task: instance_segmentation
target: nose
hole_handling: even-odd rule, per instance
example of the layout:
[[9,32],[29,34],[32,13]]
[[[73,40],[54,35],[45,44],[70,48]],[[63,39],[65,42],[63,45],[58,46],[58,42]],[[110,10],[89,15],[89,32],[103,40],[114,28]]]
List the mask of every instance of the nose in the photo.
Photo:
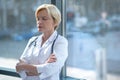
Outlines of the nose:
[[38,20],[37,22],[38,24],[42,23],[42,20]]
[[38,25],[41,25],[43,22],[40,18],[37,22]]

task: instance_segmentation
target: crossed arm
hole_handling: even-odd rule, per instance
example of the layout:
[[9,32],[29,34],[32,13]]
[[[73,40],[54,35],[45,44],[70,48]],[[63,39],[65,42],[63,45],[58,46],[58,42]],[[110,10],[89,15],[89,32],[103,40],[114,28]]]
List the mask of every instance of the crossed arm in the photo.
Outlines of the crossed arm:
[[[41,73],[38,73],[36,66],[33,66],[35,65],[25,63],[25,61],[21,60],[20,59],[16,66],[16,71],[19,72],[25,70],[27,75],[30,76],[36,76],[40,74]],[[56,61],[56,59],[55,54],[51,54],[49,58],[47,59],[45,63],[51,63]]]

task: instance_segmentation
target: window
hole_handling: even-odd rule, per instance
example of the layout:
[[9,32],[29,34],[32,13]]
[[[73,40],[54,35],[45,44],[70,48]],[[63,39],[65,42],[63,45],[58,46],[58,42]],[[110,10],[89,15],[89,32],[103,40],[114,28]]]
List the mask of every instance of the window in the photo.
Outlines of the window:
[[114,79],[119,80],[120,75],[119,72],[120,74],[119,66],[120,68],[119,62],[120,64],[120,57],[119,59],[120,53],[120,49],[119,51],[120,44],[119,40],[120,30],[120,25],[119,27],[120,19],[120,9],[119,0],[78,0],[66,0],[66,17],[67,15],[66,24],[66,32],[69,43],[69,55],[66,68],[67,74],[67,76],[71,76],[77,78],[81,78],[89,80],[98,80],[96,79],[105,80],[112,80]]
[[[11,71],[15,72],[15,65],[18,59],[22,53],[27,43],[29,38],[33,36],[38,34],[37,30],[36,29],[36,25],[34,13],[35,9],[41,4],[46,3],[52,3],[58,6],[62,13],[62,22],[61,26],[58,31],[63,35],[67,37],[69,44],[69,54],[68,59],[66,63],[66,65],[63,69],[63,71],[62,75],[65,76],[80,79],[95,80],[99,79],[104,80],[115,80],[113,79],[119,80],[120,74],[120,68],[119,70],[120,64],[120,57],[119,59],[120,53],[120,49],[119,51],[120,44],[119,40],[120,40],[119,36],[120,34],[120,25],[119,27],[120,19],[120,4],[119,6],[120,1],[118,0],[65,0],[36,0],[32,1],[32,0],[28,1],[22,0],[0,0],[0,53],[0,70],[4,70],[4,72],[8,71],[13,72]],[[15,76],[14,72],[12,75]],[[9,74],[8,72],[7,75]]]
[[3,69],[1,70],[11,71],[15,72],[15,66],[19,58],[24,50],[25,47],[27,43],[29,38],[37,34],[38,34],[36,24],[35,14],[34,14],[36,9],[40,4],[47,3],[51,3],[51,0],[43,0],[45,1],[39,0],[29,0],[31,1],[25,0],[0,0],[0,70]]

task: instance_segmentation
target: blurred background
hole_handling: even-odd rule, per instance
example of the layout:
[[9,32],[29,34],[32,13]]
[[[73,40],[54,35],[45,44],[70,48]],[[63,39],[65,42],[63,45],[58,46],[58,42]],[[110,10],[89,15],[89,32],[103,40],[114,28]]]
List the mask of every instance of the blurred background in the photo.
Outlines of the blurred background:
[[[68,39],[69,45],[69,55],[63,72],[65,72],[65,76],[67,76],[78,79],[95,80],[120,80],[120,36],[120,4],[119,6],[120,0],[0,0],[0,70],[4,70],[15,71],[15,64],[16,64],[24,49],[26,45],[28,40],[33,36],[41,34],[37,31],[37,30],[35,18],[35,15],[34,15],[36,8],[40,5],[44,3],[55,3],[61,11],[63,16],[62,15],[62,19],[65,21],[61,23],[60,27],[65,28],[63,30],[60,28],[58,30],[60,34],[64,33],[65,35],[64,36]],[[5,80],[5,75],[0,74],[0,80]],[[19,80],[19,78],[11,78],[11,80]]]

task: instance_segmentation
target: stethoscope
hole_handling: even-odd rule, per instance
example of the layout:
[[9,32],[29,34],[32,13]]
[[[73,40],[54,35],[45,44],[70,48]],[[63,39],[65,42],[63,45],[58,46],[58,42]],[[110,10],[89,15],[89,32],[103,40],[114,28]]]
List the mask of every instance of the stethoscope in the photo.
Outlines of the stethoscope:
[[[32,50],[32,54],[34,50],[34,49],[36,46],[37,41],[38,37],[38,35],[28,46],[29,49],[32,45],[34,46]],[[51,55],[53,52],[54,46],[56,39],[57,41],[58,35],[58,33],[52,44],[51,51]]]

